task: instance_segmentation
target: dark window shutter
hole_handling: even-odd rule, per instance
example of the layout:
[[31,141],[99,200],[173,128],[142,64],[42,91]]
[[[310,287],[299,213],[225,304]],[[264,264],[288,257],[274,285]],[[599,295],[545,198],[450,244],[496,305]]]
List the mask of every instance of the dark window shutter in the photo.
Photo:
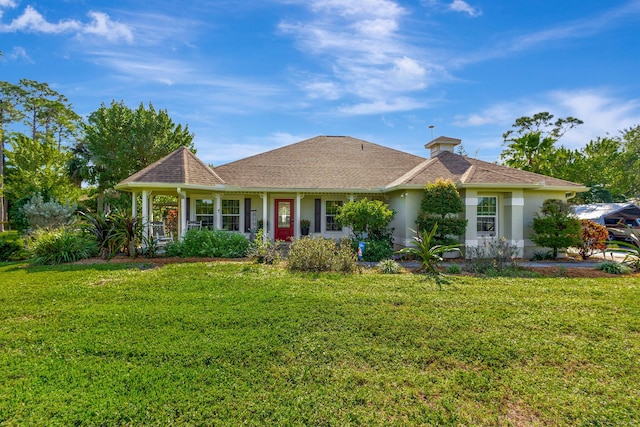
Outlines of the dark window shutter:
[[[186,212],[186,216],[187,220],[190,220],[190,198],[186,198],[186,205],[187,209]],[[178,199],[179,204],[180,203],[180,199]]]
[[321,199],[315,199],[315,205],[314,226],[314,232],[318,233],[321,232]]
[[244,201],[244,218],[245,232],[251,232],[251,199],[249,198],[245,198]]

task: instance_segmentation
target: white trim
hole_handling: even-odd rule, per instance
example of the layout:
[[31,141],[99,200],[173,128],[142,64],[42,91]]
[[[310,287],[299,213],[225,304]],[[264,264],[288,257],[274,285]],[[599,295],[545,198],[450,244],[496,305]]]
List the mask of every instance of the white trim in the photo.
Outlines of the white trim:
[[[487,215],[479,216],[476,208],[476,233],[478,238],[495,238],[500,235],[499,216],[499,207],[500,199],[498,195],[478,195],[476,199],[477,203],[476,206],[479,206],[479,198],[495,198],[495,216],[491,215]],[[477,219],[481,217],[488,218],[494,217],[494,228],[493,232],[482,232],[478,230],[478,226],[479,222]],[[490,233],[488,234],[480,234],[482,233]]]
[[525,202],[524,197],[512,197],[511,199],[507,199],[505,202],[505,205],[516,206],[524,206],[525,204]]
[[468,206],[477,206],[478,204],[478,200],[477,200],[479,196],[475,196],[477,197],[469,197],[465,198],[465,205]]

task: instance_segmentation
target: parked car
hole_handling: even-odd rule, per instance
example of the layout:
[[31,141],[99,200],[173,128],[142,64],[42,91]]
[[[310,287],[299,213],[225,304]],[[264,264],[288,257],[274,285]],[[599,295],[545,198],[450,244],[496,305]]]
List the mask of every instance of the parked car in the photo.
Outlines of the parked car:
[[640,218],[632,219],[634,218],[605,218],[605,226],[609,234],[609,240],[616,240],[628,242],[635,244],[637,241],[631,238],[631,234],[635,232],[640,238]]

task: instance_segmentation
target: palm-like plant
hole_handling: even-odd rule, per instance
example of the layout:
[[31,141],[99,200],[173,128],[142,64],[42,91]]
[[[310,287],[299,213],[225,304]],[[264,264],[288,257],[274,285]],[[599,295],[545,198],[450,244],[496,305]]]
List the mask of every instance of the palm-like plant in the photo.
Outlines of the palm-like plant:
[[616,240],[608,242],[608,247],[607,251],[618,250],[625,252],[625,257],[623,262],[636,271],[640,270],[640,233],[636,230],[629,228],[630,232],[629,237],[632,243]]
[[433,275],[440,275],[437,269],[438,263],[443,261],[442,254],[449,251],[460,251],[461,244],[439,245],[431,245],[437,230],[438,225],[436,222],[431,230],[420,232],[413,230],[416,234],[413,239],[415,246],[404,248],[395,253],[406,255],[411,255],[422,262],[422,269]]

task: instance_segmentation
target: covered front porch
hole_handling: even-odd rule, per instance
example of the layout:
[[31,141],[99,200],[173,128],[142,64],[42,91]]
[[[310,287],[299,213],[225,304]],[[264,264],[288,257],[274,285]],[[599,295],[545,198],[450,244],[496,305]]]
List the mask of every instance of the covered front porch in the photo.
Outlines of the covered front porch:
[[168,204],[175,208],[177,215],[174,233],[176,239],[182,239],[187,231],[195,224],[203,228],[246,234],[246,238],[253,239],[258,229],[264,229],[263,240],[290,241],[308,234],[338,239],[349,235],[351,230],[336,223],[335,218],[339,208],[345,203],[356,198],[353,194],[326,194],[304,192],[230,191],[204,191],[200,189],[185,189],[177,186],[172,192],[165,187],[149,187],[132,192],[132,213],[141,220],[147,237],[151,237],[154,222],[163,221],[168,227],[170,220],[165,216],[159,216],[157,200],[164,199],[161,206],[167,206],[166,199],[170,198],[176,201]]

